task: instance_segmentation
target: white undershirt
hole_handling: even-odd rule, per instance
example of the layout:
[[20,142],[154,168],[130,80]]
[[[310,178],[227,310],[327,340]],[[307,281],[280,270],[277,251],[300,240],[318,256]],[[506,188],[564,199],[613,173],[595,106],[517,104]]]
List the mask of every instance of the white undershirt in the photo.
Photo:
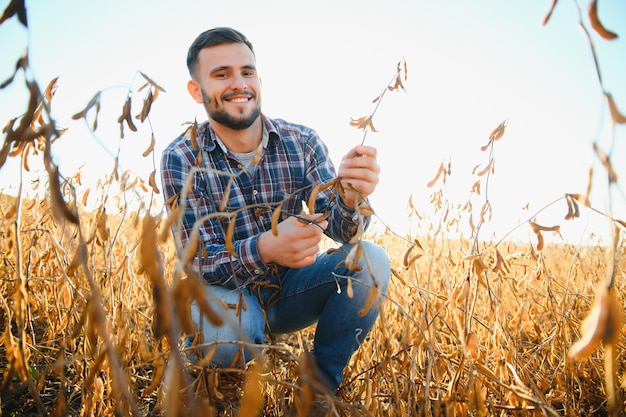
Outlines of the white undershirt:
[[[244,169],[248,172],[251,176],[253,172],[253,159],[257,153],[258,149],[248,152],[242,153],[230,151],[231,155],[235,156],[242,164]],[[261,141],[263,148],[266,148],[269,140],[269,135],[264,125],[263,126],[262,137],[262,141]],[[218,143],[223,150],[228,153],[229,151],[223,141],[216,135]]]

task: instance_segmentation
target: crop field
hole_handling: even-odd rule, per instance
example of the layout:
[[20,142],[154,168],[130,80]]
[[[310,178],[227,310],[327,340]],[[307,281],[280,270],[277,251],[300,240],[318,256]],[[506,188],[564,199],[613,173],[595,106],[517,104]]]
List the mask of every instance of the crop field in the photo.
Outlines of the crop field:
[[[209,357],[191,362],[183,342],[186,335],[197,332],[190,315],[191,302],[202,304],[203,283],[189,261],[202,247],[177,248],[171,231],[181,212],[174,204],[166,211],[158,183],[154,131],[141,156],[153,159],[154,170],[145,178],[117,167],[93,184],[84,184],[80,173],[62,176],[50,149],[65,131],[54,123],[50,109],[57,86],[54,78],[44,88],[33,78],[26,54],[16,60],[13,75],[2,83],[0,90],[23,78],[28,104],[4,124],[0,168],[9,160],[18,160],[21,174],[40,166],[43,175],[28,185],[17,175],[15,194],[0,192],[0,416],[273,416],[308,417],[320,381],[310,357],[315,326],[287,335],[269,335],[261,353],[242,366],[213,368]],[[430,203],[426,208],[405,200],[407,220],[417,232],[393,231],[368,203],[360,207],[380,227],[361,230],[354,241],[372,240],[384,248],[391,258],[392,274],[388,292],[383,298],[374,287],[362,312],[376,303],[382,314],[346,368],[337,395],[321,395],[330,406],[327,416],[623,416],[626,386],[626,339],[623,328],[626,263],[624,216],[599,210],[590,199],[592,179],[605,178],[609,188],[620,190],[614,142],[608,149],[594,143],[592,152],[604,171],[590,172],[587,193],[559,195],[546,208],[562,210],[561,224],[542,224],[536,212],[516,226],[529,230],[527,240],[488,238],[480,231],[494,216],[488,193],[495,170],[494,149],[506,138],[507,121],[496,121],[480,149],[483,156],[472,173],[473,184],[467,201],[450,201],[446,186],[451,168],[442,163],[428,184]],[[143,72],[136,73],[143,86],[128,91],[114,120],[102,120],[106,103],[100,91],[71,119],[85,122],[93,134],[107,122],[130,137],[140,124],[149,125],[151,107],[163,89]],[[594,0],[589,10],[590,28],[580,23],[591,50],[612,129],[626,121],[611,93],[604,90],[590,32],[609,40],[617,37],[599,21]],[[404,90],[408,64],[400,60],[395,76],[375,100],[374,112],[350,123],[366,137],[384,95]],[[560,235],[562,224],[580,222],[584,214],[600,219],[572,244]],[[24,1],[11,1],[0,22],[16,17],[26,27]],[[217,324],[216,312],[201,304],[202,313]],[[333,249],[338,243],[326,239],[322,250]],[[318,187],[339,187],[337,179]],[[610,238],[601,239],[603,232],[608,224]],[[198,125],[191,122],[184,128],[193,131]],[[555,1],[543,24],[548,23]]]
[[[176,270],[177,260],[166,216],[139,215],[120,206],[118,212],[85,211],[77,201],[79,224],[55,219],[54,199],[22,200],[3,195],[0,200],[2,263],[0,267],[2,335],[2,415],[253,415],[256,409],[268,416],[306,415],[313,376],[305,354],[311,346],[313,328],[269,340],[265,353],[243,369],[216,369],[189,362],[181,352],[179,330],[187,326],[189,304],[198,282]],[[445,234],[411,237],[387,232],[363,236],[384,246],[392,259],[393,275],[387,298],[379,321],[346,370],[344,383],[333,402],[335,415],[411,416],[416,415],[606,415],[608,400],[621,402],[624,343],[620,318],[624,280],[616,280],[609,293],[603,285],[612,267],[622,276],[625,267],[623,242],[615,248],[615,265],[611,266],[607,246],[552,244],[477,243],[468,238],[446,239]],[[581,337],[581,323],[593,308],[598,313],[580,357],[573,357],[570,350]],[[563,208],[578,208],[577,200],[563,198]]]

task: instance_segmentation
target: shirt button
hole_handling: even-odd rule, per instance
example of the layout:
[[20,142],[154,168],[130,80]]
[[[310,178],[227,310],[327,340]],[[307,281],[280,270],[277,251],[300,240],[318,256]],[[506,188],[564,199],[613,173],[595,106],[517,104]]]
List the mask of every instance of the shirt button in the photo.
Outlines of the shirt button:
[[260,215],[259,218],[260,221],[263,221],[264,220],[264,216],[262,215]]
[[252,272],[254,272],[254,274],[258,275],[262,272],[258,269],[256,269]]
[[255,189],[254,191],[253,189],[253,194],[256,196],[258,193],[259,192]]
[[238,168],[241,169],[243,169],[243,165],[242,164],[238,164]]

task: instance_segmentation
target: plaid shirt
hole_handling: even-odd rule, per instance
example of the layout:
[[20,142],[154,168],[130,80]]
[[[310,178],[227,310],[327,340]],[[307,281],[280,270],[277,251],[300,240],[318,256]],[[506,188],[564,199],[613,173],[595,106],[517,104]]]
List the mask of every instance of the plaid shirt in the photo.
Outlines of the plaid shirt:
[[[259,234],[271,230],[272,214],[280,204],[282,220],[302,212],[314,186],[323,184],[335,178],[336,174],[326,146],[313,129],[278,119],[269,119],[262,115],[267,143],[257,162],[248,173],[234,155],[220,146],[217,136],[207,121],[198,125],[195,144],[191,141],[189,132],[175,139],[163,152],[161,160],[162,183],[165,201],[171,201],[177,195],[177,205],[184,205],[182,219],[172,229],[180,250],[188,245],[194,225],[198,220],[199,244],[191,264],[207,283],[235,287],[265,274],[271,266],[262,262],[257,246]],[[357,233],[359,218],[355,211],[348,208],[338,196],[334,196],[332,187],[316,194],[315,213],[328,213],[328,226],[325,232],[332,240],[346,243]],[[227,250],[226,234],[232,221],[232,248],[236,257]],[[365,227],[369,224],[369,218],[362,218]],[[182,190],[189,180],[188,190]],[[168,212],[174,208],[168,205]]]

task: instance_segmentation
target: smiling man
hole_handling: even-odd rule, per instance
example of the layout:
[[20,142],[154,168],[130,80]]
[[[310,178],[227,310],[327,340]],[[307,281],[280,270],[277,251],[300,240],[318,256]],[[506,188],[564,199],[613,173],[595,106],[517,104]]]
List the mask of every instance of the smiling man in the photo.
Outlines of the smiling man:
[[[366,308],[372,290],[384,300],[390,275],[389,257],[379,246],[367,241],[358,241],[360,255],[354,264],[344,261],[356,243],[348,243],[369,224],[369,217],[359,212],[359,204],[365,204],[378,183],[380,170],[374,147],[358,145],[343,157],[337,171],[329,157],[327,147],[312,128],[265,116],[261,110],[261,87],[253,46],[243,34],[231,28],[219,27],[201,33],[189,47],[187,62],[190,77],[187,88],[194,100],[206,109],[208,119],[175,140],[163,151],[161,165],[165,201],[184,206],[182,218],[172,229],[179,251],[191,244],[198,247],[190,265],[206,284],[204,297],[225,319],[218,327],[202,315],[196,302],[192,307],[192,316],[198,327],[198,333],[187,338],[189,350],[211,355],[212,365],[226,367],[244,363],[260,352],[255,346],[264,343],[269,332],[276,334],[297,331],[317,322],[312,354],[324,385],[333,393],[340,386],[345,366],[377,320],[380,306],[376,301]],[[342,250],[320,252],[320,243],[324,233],[337,242]],[[314,188],[339,178],[346,192],[338,192],[338,187]],[[314,212],[305,215],[302,208],[314,192]],[[277,212],[280,216],[277,226],[272,218]]]

